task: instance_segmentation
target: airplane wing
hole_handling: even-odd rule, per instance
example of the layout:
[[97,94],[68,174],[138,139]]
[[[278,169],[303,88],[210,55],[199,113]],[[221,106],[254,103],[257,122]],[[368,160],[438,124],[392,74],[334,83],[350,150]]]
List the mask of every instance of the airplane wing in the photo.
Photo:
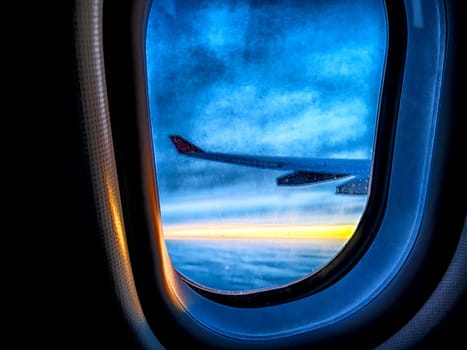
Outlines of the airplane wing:
[[336,188],[336,193],[341,194],[367,194],[370,169],[370,161],[365,159],[306,158],[290,157],[253,156],[249,155],[231,154],[205,151],[182,137],[177,135],[171,135],[169,136],[179,153],[186,156],[202,159],[246,166],[279,170],[289,170],[291,172],[277,178],[276,183],[280,186],[289,186],[302,185],[337,180],[341,178],[349,177],[349,180],[342,183]]

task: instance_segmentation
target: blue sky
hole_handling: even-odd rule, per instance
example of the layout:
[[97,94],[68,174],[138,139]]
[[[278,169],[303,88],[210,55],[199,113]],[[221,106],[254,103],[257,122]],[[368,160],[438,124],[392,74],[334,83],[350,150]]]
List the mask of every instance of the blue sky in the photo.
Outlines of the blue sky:
[[154,2],[149,19],[147,37],[147,59],[149,98],[163,224],[176,224],[237,222],[248,223],[349,223],[358,220],[367,199],[363,196],[335,195],[335,183],[290,187],[276,187],[275,178],[285,173],[275,170],[256,169],[189,158],[177,154],[167,135],[180,134],[204,149],[220,152],[270,156],[371,158],[386,45],[386,35],[384,11],[380,2],[371,0],[298,1],[177,1],[166,0]]

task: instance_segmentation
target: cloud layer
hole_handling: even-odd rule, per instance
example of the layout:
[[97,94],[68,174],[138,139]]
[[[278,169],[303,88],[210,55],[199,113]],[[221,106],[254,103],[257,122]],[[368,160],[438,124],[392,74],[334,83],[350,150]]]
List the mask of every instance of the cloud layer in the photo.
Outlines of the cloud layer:
[[219,218],[258,220],[255,215],[273,221],[284,212],[290,218],[319,220],[320,215],[335,221],[355,220],[364,208],[365,198],[346,198],[334,195],[335,185],[318,185],[287,189],[275,187],[275,177],[283,174],[277,171],[257,170],[190,159],[177,154],[167,136],[171,134],[179,134],[207,149],[220,152],[283,156],[371,158],[386,45],[384,12],[378,1],[286,1],[204,1],[190,2],[165,0],[154,5],[150,15],[147,39],[149,97],[163,221],[171,222]]

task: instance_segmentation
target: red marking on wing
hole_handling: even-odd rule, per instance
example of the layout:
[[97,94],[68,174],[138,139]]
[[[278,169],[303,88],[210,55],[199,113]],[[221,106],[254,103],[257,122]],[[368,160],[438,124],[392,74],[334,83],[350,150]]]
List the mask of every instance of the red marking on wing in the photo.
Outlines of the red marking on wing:
[[182,138],[178,136],[170,136],[171,139],[175,145],[178,151],[182,153],[202,153],[203,151],[198,147],[194,145]]

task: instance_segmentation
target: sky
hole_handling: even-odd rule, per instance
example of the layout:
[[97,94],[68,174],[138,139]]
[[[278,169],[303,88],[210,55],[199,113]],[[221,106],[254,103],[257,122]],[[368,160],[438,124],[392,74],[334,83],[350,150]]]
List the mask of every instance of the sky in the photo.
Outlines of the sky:
[[150,113],[163,226],[170,232],[170,227],[218,225],[275,225],[348,224],[356,223],[364,210],[366,196],[336,195],[335,189],[338,182],[278,188],[275,180],[283,171],[253,168],[190,158],[177,153],[168,136],[180,135],[206,150],[227,153],[276,156],[342,158],[371,158],[386,48],[386,24],[382,3],[373,0],[293,1],[268,0],[176,1],[154,1],[149,18],[146,49]]

